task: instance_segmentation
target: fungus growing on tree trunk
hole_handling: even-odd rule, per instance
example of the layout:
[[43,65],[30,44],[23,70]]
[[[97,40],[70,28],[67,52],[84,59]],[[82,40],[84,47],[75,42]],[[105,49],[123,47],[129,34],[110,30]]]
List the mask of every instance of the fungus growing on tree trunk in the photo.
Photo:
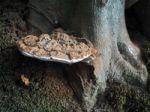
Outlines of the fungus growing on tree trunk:
[[[147,82],[148,75],[146,67],[142,60],[141,55],[140,49],[135,45],[131,41],[127,31],[125,20],[125,7],[127,8],[134,4],[137,0],[85,0],[45,0],[41,3],[40,0],[29,0],[29,10],[30,12],[27,20],[29,28],[29,32],[30,34],[51,33],[57,27],[61,27],[66,30],[72,31],[91,41],[96,49],[99,55],[89,64],[89,66],[82,64],[78,64],[72,65],[71,69],[66,68],[66,73],[68,73],[68,81],[73,89],[75,93],[80,99],[82,103],[86,110],[90,110],[95,104],[97,95],[100,93],[103,100],[103,94],[105,90],[107,80],[115,80],[121,83],[145,87]],[[125,1],[127,4],[125,6]]]
[[96,55],[96,50],[90,41],[84,38],[74,37],[73,35],[69,35],[64,32],[53,32],[51,35],[45,34],[40,35],[40,37],[35,36],[31,35],[28,35],[20,39],[16,42],[19,49],[23,55],[35,58],[46,61],[51,61],[64,63],[71,64],[79,62],[88,62],[92,60],[93,60]]

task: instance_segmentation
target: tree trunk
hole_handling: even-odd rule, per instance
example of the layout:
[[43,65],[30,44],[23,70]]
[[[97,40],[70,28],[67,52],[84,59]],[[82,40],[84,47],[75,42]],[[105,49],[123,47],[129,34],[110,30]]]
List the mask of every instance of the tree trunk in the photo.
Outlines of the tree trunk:
[[[139,48],[132,43],[127,32],[124,13],[125,7],[125,0],[42,0],[30,0],[28,5],[29,7],[29,15],[27,20],[29,33],[32,34],[51,33],[54,28],[61,27],[64,29],[82,37],[87,38],[92,42],[98,51],[97,58],[89,64],[83,63],[78,63],[71,65],[43,62],[23,57],[16,50],[13,44],[11,42],[10,35],[8,41],[4,38],[1,39],[0,48],[0,60],[0,69],[1,75],[0,82],[0,86],[2,89],[0,93],[2,97],[0,101],[0,110],[3,111],[33,111],[46,111],[50,112],[59,111],[75,111],[79,112],[83,110],[90,111],[97,106],[104,103],[107,98],[109,103],[119,97],[117,95],[111,99],[112,93],[117,94],[122,94],[122,93],[117,93],[117,91],[121,92],[123,87],[123,93],[119,98],[124,98],[128,97],[129,99],[133,100],[130,96],[137,93],[131,93],[132,89],[127,89],[123,86],[115,87],[106,81],[116,81],[125,85],[130,85],[145,88],[148,76],[146,68],[141,58],[141,54]],[[29,87],[26,87],[20,79],[21,74],[27,76],[31,82]],[[10,22],[11,25],[14,25],[23,30],[22,26],[18,23],[22,23],[15,18],[14,21],[18,22],[17,24]],[[122,109],[126,102],[119,99],[118,105],[122,105],[120,110],[119,106],[117,111],[124,110]],[[149,105],[143,98],[142,101],[144,105]],[[78,98],[77,102],[73,97],[74,93]],[[12,16],[8,13],[9,17],[5,22],[9,20]],[[108,91],[111,86],[116,89]],[[7,45],[3,44],[3,40],[9,44]],[[10,29],[17,34],[15,29]],[[78,100],[81,104],[81,108],[78,103]],[[134,3],[129,2],[130,6]],[[8,36],[2,35],[6,38]],[[107,110],[110,106],[106,107]],[[5,17],[8,14],[4,14]],[[8,30],[4,30],[5,33]],[[125,94],[127,90],[127,94]],[[140,98],[139,102],[141,102]]]
[[103,99],[103,93],[106,87],[106,82],[108,79],[112,80],[116,80],[120,82],[125,84],[129,84],[143,87],[146,85],[148,74],[145,66],[141,59],[140,49],[132,43],[127,32],[125,21],[125,17],[124,13],[125,9],[125,0],[71,0],[73,1],[67,0],[56,1],[52,0],[44,0],[41,2],[38,0],[30,0],[29,6],[30,8],[30,14],[28,19],[29,27],[29,32],[33,34],[46,33],[50,33],[56,27],[62,27],[66,30],[72,31],[80,35],[85,38],[88,38],[94,45],[98,51],[97,58],[89,65],[81,63],[65,67],[65,71],[68,76],[68,80],[75,93],[82,101],[83,106],[86,110],[90,110],[94,105],[96,101],[97,94],[101,93]]

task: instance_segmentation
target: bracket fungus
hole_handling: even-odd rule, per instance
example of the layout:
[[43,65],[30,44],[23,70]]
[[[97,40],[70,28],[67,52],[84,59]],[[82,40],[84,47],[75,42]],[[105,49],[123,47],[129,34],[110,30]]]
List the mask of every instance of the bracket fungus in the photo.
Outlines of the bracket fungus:
[[16,43],[19,50],[23,55],[41,60],[48,61],[60,62],[61,63],[71,64],[79,62],[88,62],[94,59],[96,56],[97,51],[96,50],[90,41],[84,38],[82,38],[76,37],[72,35],[68,35],[67,33],[55,31],[50,35],[46,34],[41,34],[39,37],[31,35],[28,35],[18,40]]

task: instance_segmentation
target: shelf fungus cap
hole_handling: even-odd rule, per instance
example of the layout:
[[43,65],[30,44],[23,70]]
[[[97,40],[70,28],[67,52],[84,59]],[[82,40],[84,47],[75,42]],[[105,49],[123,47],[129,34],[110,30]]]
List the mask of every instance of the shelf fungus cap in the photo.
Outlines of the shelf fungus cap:
[[90,41],[84,38],[74,37],[73,35],[69,35],[63,32],[53,32],[51,35],[45,34],[40,35],[39,37],[31,35],[28,35],[18,40],[16,43],[19,50],[23,55],[41,60],[48,61],[58,62],[62,63],[71,64],[79,62],[88,62],[94,59],[96,56],[97,51],[96,50]]

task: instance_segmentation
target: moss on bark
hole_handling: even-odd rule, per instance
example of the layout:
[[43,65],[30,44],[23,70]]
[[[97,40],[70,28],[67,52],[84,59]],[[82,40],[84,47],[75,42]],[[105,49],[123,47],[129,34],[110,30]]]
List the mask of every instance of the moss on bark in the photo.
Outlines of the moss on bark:
[[[60,112],[58,111],[66,112],[75,110],[80,111],[80,106],[75,100],[73,96],[73,94],[66,81],[64,78],[59,65],[54,64],[49,64],[35,60],[29,59],[24,57],[16,51],[15,47],[7,49],[3,50],[5,51],[0,52],[0,58],[2,59],[0,62],[0,93],[1,97],[0,98],[0,111],[3,112],[13,112],[17,111],[28,112]],[[29,78],[30,82],[30,84],[27,88],[20,78],[22,74]]]
[[[19,112],[17,111],[26,112],[80,112],[81,110],[79,103],[74,96],[74,94],[67,81],[65,78],[65,74],[63,73],[62,64],[44,62],[29,58],[25,57],[20,54],[15,46],[15,40],[13,34],[17,30],[10,30],[14,32],[12,33],[6,32],[11,29],[10,25],[7,20],[11,19],[5,15],[4,18],[0,19],[0,24],[2,23],[0,31],[0,97],[0,112]],[[100,103],[99,96],[95,106],[93,110],[94,112],[101,111],[109,112],[124,111],[133,112],[131,111],[144,112],[150,112],[150,96],[146,91],[139,88],[134,87],[130,87],[126,85],[111,83],[109,82],[105,97],[105,101]],[[30,80],[30,84],[27,88],[21,80],[21,75],[25,75]],[[24,33],[19,33],[19,37],[23,36],[22,35]],[[13,11],[14,10],[8,10]]]

